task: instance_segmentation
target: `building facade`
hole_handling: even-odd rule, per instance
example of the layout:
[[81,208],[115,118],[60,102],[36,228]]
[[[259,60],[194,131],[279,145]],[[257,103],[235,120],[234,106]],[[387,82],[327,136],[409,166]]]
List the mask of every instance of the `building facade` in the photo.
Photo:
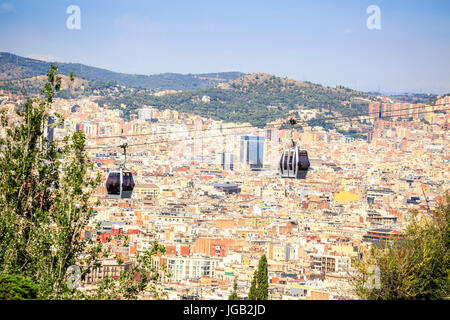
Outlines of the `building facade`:
[[255,136],[242,136],[240,144],[240,162],[250,166],[250,168],[263,168],[264,143],[265,137]]

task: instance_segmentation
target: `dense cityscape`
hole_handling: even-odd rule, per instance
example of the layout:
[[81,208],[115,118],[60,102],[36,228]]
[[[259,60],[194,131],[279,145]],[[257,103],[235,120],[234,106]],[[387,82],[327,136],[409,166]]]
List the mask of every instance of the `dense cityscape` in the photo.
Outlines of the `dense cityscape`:
[[313,315],[393,317],[404,318],[425,308],[450,301],[450,33],[450,1],[334,1],[230,1],[184,0],[108,1],[0,0],[0,293],[0,302],[18,316],[24,311],[39,314],[35,307],[42,307],[45,315],[67,316],[136,317],[140,306],[144,316],[174,319],[227,318],[280,319]]
[[[86,150],[102,180],[92,199],[95,213],[81,237],[105,243],[116,254],[116,259],[107,258],[81,282],[79,290],[95,290],[98,282],[107,276],[117,277],[135,263],[137,255],[150,248],[156,239],[167,250],[154,256],[153,265],[159,273],[164,265],[169,273],[155,284],[168,299],[228,299],[236,278],[238,296],[247,298],[254,271],[262,254],[268,256],[269,300],[330,300],[354,298],[350,280],[353,275],[352,259],[362,258],[369,248],[392,238],[401,238],[412,209],[424,213],[436,208],[449,188],[449,139],[448,135],[450,96],[437,99],[435,105],[397,103],[386,97],[380,97],[382,102],[370,102],[368,114],[352,120],[363,121],[372,127],[365,140],[347,136],[332,130],[304,125],[293,133],[293,140],[308,150],[311,166],[305,179],[284,179],[280,177],[279,164],[281,151],[291,142],[290,129],[278,130],[287,119],[280,119],[261,129],[247,124],[218,121],[167,109],[160,110],[151,106],[142,107],[126,121],[121,109],[99,107],[95,100],[99,97],[89,96],[76,99],[55,98],[53,102],[54,112],[61,114],[65,122],[56,124],[56,117],[50,117],[46,132],[48,139],[57,142],[74,131],[83,131],[87,138]],[[133,173],[135,185],[131,199],[112,199],[106,194],[105,182],[109,171],[119,166],[125,159],[119,144],[128,143],[125,166]],[[13,122],[17,116],[15,112],[24,102],[24,97],[1,91],[1,107]],[[299,109],[300,119],[315,119],[315,110]],[[353,121],[340,121],[346,130],[353,127]],[[152,299],[152,295],[144,290],[139,299]]]

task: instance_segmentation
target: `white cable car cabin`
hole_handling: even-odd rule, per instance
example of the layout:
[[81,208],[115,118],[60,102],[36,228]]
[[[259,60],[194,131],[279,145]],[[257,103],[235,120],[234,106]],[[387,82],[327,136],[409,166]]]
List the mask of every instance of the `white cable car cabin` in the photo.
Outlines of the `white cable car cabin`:
[[125,158],[123,164],[117,169],[111,170],[108,174],[106,181],[106,187],[107,193],[109,198],[124,199],[130,199],[134,188],[135,184],[133,177],[132,172],[125,167],[126,163],[126,149],[129,145],[126,143],[120,146],[120,147],[124,149],[124,154]]
[[119,169],[110,171],[107,178],[106,183],[106,187],[107,193],[109,198],[126,199],[130,199],[135,185],[132,173],[126,169],[120,168]]
[[297,146],[292,146],[294,147],[284,149],[280,159],[280,165],[281,177],[284,178],[305,179],[308,170],[310,165],[308,154],[306,149],[302,149]]

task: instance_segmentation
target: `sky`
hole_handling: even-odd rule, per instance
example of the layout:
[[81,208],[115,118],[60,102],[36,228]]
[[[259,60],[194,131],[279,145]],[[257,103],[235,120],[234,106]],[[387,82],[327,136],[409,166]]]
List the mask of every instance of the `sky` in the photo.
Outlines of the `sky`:
[[[289,0],[266,1],[240,0],[215,1],[173,0],[122,1],[116,0],[38,0],[0,0],[0,51],[48,61],[73,62],[99,67],[118,72],[141,74],[155,74],[167,72],[196,73],[239,71],[246,73],[261,72],[329,86],[341,85],[363,91],[432,93],[441,94],[450,92],[450,1],[396,0],[313,1]],[[66,21],[73,22],[73,11],[67,12],[70,5],[79,6],[79,29],[69,29]],[[379,9],[379,16],[366,9],[375,4]],[[368,22],[378,23],[379,29],[369,29]]]

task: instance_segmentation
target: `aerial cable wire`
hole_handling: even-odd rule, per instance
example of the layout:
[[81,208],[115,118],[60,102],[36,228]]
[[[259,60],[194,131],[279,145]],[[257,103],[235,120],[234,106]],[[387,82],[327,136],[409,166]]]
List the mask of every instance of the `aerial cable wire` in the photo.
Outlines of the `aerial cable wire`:
[[[351,121],[366,120],[376,120],[381,119],[396,118],[397,120],[404,119],[410,119],[412,115],[408,116],[400,116],[391,114],[391,115],[372,117],[368,117],[364,119],[342,119],[345,117],[324,118],[314,119],[309,120],[312,121],[320,121],[327,120],[331,121],[334,119],[340,119],[340,121],[334,121],[330,123],[333,124],[350,123]],[[138,146],[166,143],[179,142],[191,140],[195,139],[195,136],[191,136],[186,138],[176,139],[157,140],[148,142],[140,143],[133,143],[129,144],[129,147]],[[103,138],[123,138],[123,139],[136,136],[140,136],[155,135],[155,133],[149,133],[151,134],[128,135],[113,136],[101,137],[87,138],[86,140],[95,140]],[[202,138],[214,138],[244,134],[247,132],[236,132],[234,133],[224,134],[208,136]],[[426,110],[415,113],[416,115],[429,113],[439,111],[446,111],[450,109],[449,107],[444,109],[438,109],[426,111]],[[92,149],[96,149],[115,148],[115,146],[86,146],[85,149],[87,150]],[[178,131],[178,133],[187,133],[211,130],[220,130],[219,129],[208,129],[194,130]],[[239,126],[224,128],[222,129],[236,129],[240,128],[257,129],[256,127],[250,126]],[[264,128],[265,130],[274,129],[278,129],[279,126],[271,126]],[[419,108],[408,108],[406,109],[399,109],[394,112],[405,110],[413,110]],[[375,113],[366,113],[364,114],[359,114],[358,116],[366,115]],[[305,120],[296,120],[297,121],[303,122]],[[173,135],[177,132],[172,132]],[[345,116],[347,118],[350,116]]]
[[[236,126],[221,128],[213,128],[197,129],[177,131],[169,132],[171,131],[161,132],[155,132],[136,134],[123,134],[121,135],[107,136],[87,137],[87,140],[96,140],[118,138],[124,138],[148,136],[155,136],[169,134],[177,134],[198,132],[220,130],[228,130],[246,128],[256,128],[251,125],[243,125],[241,126]],[[309,121],[332,121],[342,119],[358,117],[362,117],[374,114],[378,114],[384,111],[378,111],[374,112],[369,112],[347,115],[332,117],[315,118],[313,119],[307,120],[295,118],[296,122],[306,123]],[[388,111],[393,113],[408,110],[424,109],[424,106],[416,106],[418,107],[407,108],[403,108],[395,110]],[[358,120],[365,120],[363,119],[355,119]],[[268,127],[263,129],[269,129]]]

